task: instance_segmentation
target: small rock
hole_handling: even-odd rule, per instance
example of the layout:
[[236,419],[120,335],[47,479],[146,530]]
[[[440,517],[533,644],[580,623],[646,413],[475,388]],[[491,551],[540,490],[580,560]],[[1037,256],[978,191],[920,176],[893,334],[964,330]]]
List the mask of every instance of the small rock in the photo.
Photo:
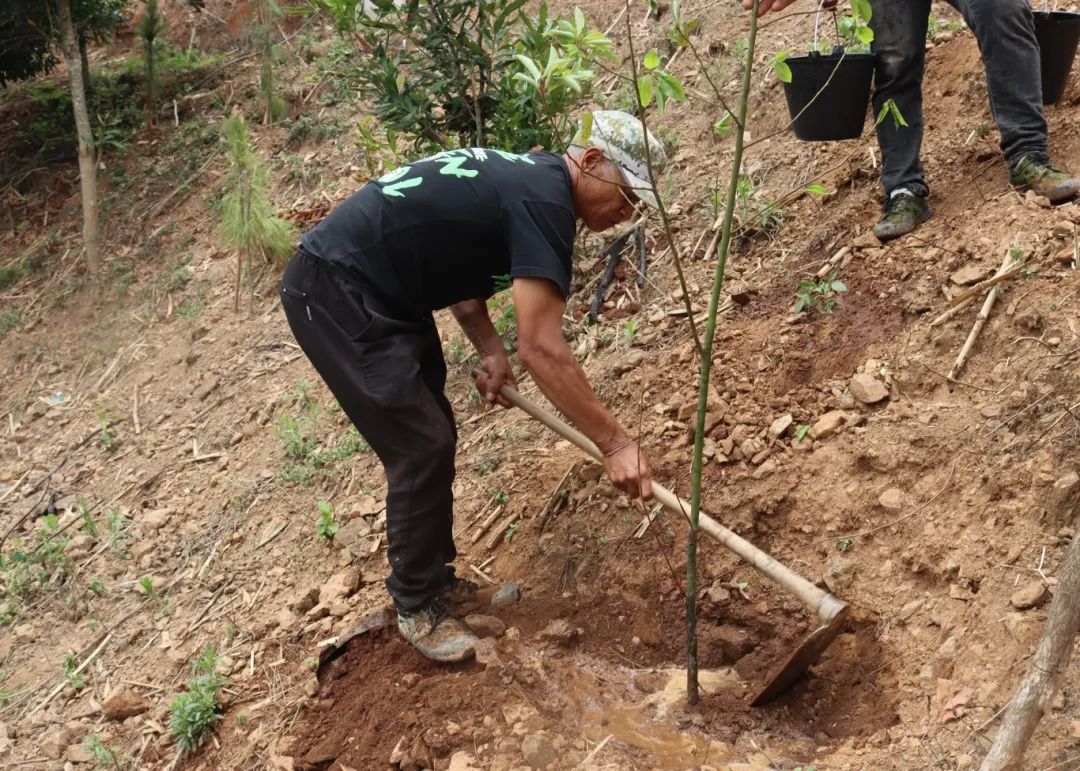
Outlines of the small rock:
[[295,594],[288,602],[288,608],[296,613],[305,613],[318,603],[320,590],[318,586],[311,586]]
[[1065,474],[1056,480],[1054,484],[1054,489],[1062,491],[1069,491],[1076,487],[1080,482],[1080,475],[1076,471],[1072,471]]
[[865,404],[875,404],[889,397],[889,390],[883,383],[870,374],[861,373],[853,376],[849,382],[849,390],[856,399]]
[[905,604],[899,613],[898,617],[901,622],[906,622],[912,618],[925,604],[925,599],[916,599]]
[[449,763],[445,771],[480,771],[480,767],[475,757],[471,754],[465,751],[457,751],[450,756]]
[[172,510],[168,508],[163,508],[144,512],[137,518],[137,522],[145,532],[156,532],[167,523],[172,514]]
[[955,284],[962,286],[974,284],[987,277],[991,274],[991,269],[978,264],[967,264],[955,271],[950,276],[950,280]]
[[130,552],[132,559],[137,561],[154,552],[157,547],[157,543],[148,539],[136,543],[130,547]]
[[505,630],[505,623],[500,619],[494,616],[479,614],[472,614],[464,617],[464,622],[474,634],[481,638],[501,636]]
[[94,761],[94,755],[87,746],[81,744],[72,744],[67,747],[65,757],[68,762],[73,763],[89,763]]
[[64,753],[68,744],[70,738],[67,729],[62,726],[56,726],[44,734],[39,743],[39,749],[48,759],[59,760]]
[[772,422],[768,430],[768,435],[773,439],[777,439],[785,435],[794,424],[794,420],[792,414],[786,414],[779,417]]
[[1023,586],[1011,595],[1010,601],[1013,607],[1019,610],[1024,610],[1038,607],[1045,603],[1050,597],[1049,591],[1045,584],[1039,579],[1035,579]]
[[996,404],[987,404],[980,409],[980,414],[985,417],[990,418],[1000,417],[1003,411],[1001,404],[994,403]]
[[1059,220],[1053,224],[1051,231],[1054,236],[1060,238],[1070,238],[1074,235],[1075,226],[1071,221],[1065,220]]
[[761,463],[761,465],[756,468],[752,474],[752,479],[761,479],[770,475],[776,471],[778,467],[776,460],[768,459]]
[[538,638],[543,641],[556,642],[562,644],[569,644],[573,639],[581,634],[582,630],[574,628],[567,619],[557,619],[552,621],[542,630],[538,634]]
[[1049,199],[1045,196],[1040,196],[1033,190],[1028,190],[1025,195],[1025,201],[1028,203],[1041,208],[1047,209],[1051,209],[1052,205]]
[[899,511],[904,507],[905,497],[904,493],[899,488],[889,488],[880,495],[878,501],[883,508],[893,511]]
[[72,537],[64,550],[67,555],[73,558],[78,558],[87,555],[96,544],[98,540],[89,534],[80,534]]
[[314,676],[306,680],[303,685],[304,693],[310,698],[314,698],[318,695],[320,686],[318,681]]
[[843,411],[836,410],[828,412],[821,416],[810,429],[810,437],[817,439],[823,439],[835,434],[844,423],[845,415]]
[[516,583],[508,581],[502,584],[492,597],[490,604],[492,608],[508,604],[515,603],[520,600],[520,589]]
[[336,599],[349,596],[357,590],[360,584],[360,570],[355,567],[349,567],[333,575],[319,590],[319,603],[328,606]]
[[871,232],[869,231],[855,238],[851,245],[855,248],[861,248],[865,249],[870,248],[880,248],[882,245],[881,241]]
[[334,545],[340,548],[344,548],[358,543],[363,537],[368,535],[371,531],[371,525],[361,516],[352,519],[342,526],[334,536]]
[[498,667],[502,665],[502,661],[497,652],[493,639],[489,638],[481,638],[474,643],[473,647],[476,662],[485,667]]
[[151,705],[146,697],[130,688],[123,687],[114,690],[106,697],[102,704],[101,711],[106,718],[114,720],[120,720],[143,713],[150,709]]
[[711,601],[715,603],[720,603],[727,602],[731,597],[729,590],[718,581],[710,586],[706,593],[706,597]]
[[546,769],[555,764],[558,759],[559,754],[551,741],[543,731],[524,736],[522,741],[521,750],[525,761],[531,769]]

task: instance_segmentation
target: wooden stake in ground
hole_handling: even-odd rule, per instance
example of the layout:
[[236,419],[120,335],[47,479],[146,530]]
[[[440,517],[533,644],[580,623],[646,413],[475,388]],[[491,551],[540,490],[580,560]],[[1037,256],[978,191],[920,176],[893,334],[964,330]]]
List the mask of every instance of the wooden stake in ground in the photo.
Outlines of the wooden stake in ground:
[[1075,639],[1080,631],[1080,540],[1074,537],[1065,561],[1048,615],[1043,636],[1031,662],[1028,671],[1008,707],[994,742],[980,767],[980,771],[1019,771],[1023,755],[1041,718],[1048,710],[1053,696],[1059,686],[1068,667]]
[[[948,379],[953,380],[962,370],[979,335],[988,318],[997,298],[997,288],[995,284],[989,291],[969,335],[948,374]],[[1010,249],[1006,255],[998,271],[998,275],[1006,273],[1010,264],[1014,259]]]

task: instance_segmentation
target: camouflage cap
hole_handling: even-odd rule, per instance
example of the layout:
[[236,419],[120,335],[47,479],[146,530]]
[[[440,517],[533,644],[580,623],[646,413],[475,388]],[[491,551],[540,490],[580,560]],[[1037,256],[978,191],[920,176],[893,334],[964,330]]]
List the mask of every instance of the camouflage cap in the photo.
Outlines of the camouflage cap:
[[613,110],[596,110],[582,115],[579,129],[570,144],[582,147],[596,147],[620,169],[628,185],[641,200],[654,208],[658,206],[655,192],[649,180],[644,137],[648,136],[648,144],[654,173],[659,177],[667,166],[668,160],[663,145],[652,133],[645,130],[640,120],[629,113]]

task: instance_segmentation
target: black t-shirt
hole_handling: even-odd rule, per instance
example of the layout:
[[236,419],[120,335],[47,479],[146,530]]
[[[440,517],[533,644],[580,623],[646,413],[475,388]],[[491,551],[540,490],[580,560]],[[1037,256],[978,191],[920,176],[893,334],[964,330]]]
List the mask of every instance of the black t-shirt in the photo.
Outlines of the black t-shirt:
[[554,282],[565,299],[569,292],[572,248],[576,229],[569,172],[562,157],[546,152],[515,154],[486,148],[451,150],[405,165],[363,186],[302,237],[301,244],[309,252],[359,275],[364,285],[376,295],[388,312],[412,315],[442,308],[464,300],[487,298],[509,278],[540,277]]

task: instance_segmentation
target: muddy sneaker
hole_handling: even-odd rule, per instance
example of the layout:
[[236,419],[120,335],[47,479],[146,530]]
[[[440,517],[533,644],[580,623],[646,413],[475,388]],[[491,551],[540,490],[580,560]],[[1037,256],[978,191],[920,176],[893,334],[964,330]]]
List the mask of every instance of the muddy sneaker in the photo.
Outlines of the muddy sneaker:
[[1010,167],[1010,181],[1013,186],[1021,190],[1033,190],[1037,195],[1046,197],[1052,204],[1062,203],[1080,194],[1080,178],[1054,166],[1046,155],[1039,153],[1028,153]]
[[919,225],[929,219],[932,215],[932,211],[925,198],[904,190],[900,192],[896,192],[890,196],[881,219],[873,229],[874,234],[879,240],[884,241],[896,238],[911,232]]
[[425,608],[415,611],[398,613],[398,628],[403,638],[429,659],[440,662],[457,662],[472,658],[475,654],[474,646],[479,640],[465,625],[451,615],[449,607],[437,596]]
[[474,582],[454,576],[444,589],[440,592],[439,596],[449,607],[453,616],[461,616],[479,607],[482,603],[478,596],[478,586]]

